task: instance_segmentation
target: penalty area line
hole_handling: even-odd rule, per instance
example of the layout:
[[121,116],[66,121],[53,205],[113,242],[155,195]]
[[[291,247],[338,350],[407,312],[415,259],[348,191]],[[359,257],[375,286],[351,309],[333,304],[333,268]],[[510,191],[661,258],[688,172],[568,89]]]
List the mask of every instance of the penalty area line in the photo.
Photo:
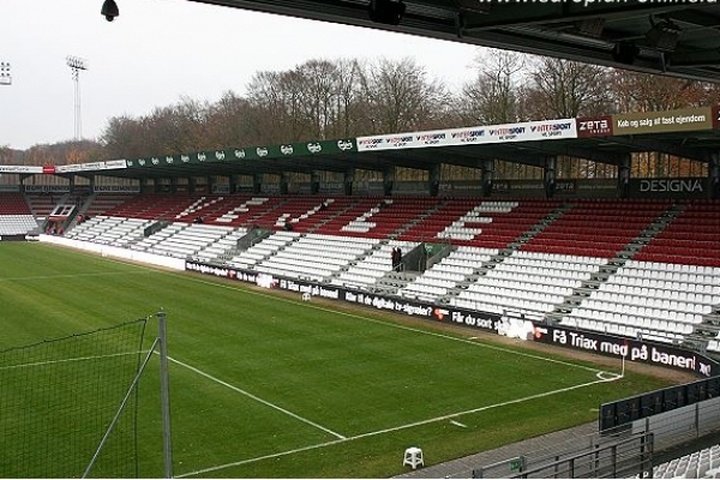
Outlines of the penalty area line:
[[312,421],[275,404],[259,397],[247,391],[226,382],[210,374],[188,364],[168,356],[168,360],[210,380],[245,396],[255,401],[285,414],[293,418],[327,433],[335,437],[340,440],[345,440],[346,437]]
[[260,456],[234,462],[205,468],[175,476],[175,478],[184,478],[197,476],[261,461],[288,456],[297,453],[313,450],[366,438],[408,429],[448,420],[452,421],[458,417],[534,400],[591,386],[598,384],[614,382],[623,377],[617,376],[610,378],[602,378],[598,375],[598,380],[575,385],[494,404],[444,415],[395,427],[364,433],[336,440],[302,447],[277,453]]

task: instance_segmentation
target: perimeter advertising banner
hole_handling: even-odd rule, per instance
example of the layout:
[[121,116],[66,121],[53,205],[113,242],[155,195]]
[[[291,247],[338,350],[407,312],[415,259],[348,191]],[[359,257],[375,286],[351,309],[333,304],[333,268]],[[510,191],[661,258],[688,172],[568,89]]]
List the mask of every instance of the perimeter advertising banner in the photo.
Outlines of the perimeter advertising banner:
[[95,185],[92,190],[96,193],[140,193],[141,189],[139,185]]
[[317,141],[266,146],[259,146],[236,149],[232,150],[230,158],[233,160],[247,160],[267,158],[272,159],[331,154],[347,153],[356,151],[356,143],[354,138],[346,139]]
[[645,342],[623,337],[617,337],[594,332],[583,331],[555,326],[536,324],[535,329],[534,340],[540,342],[613,357],[624,358],[628,361],[638,362],[688,371],[703,377],[710,377],[717,373],[718,363],[700,354],[676,348],[670,345]]
[[43,174],[43,167],[41,166],[10,165],[0,165],[0,173],[17,174]]
[[60,173],[67,173],[88,171],[107,170],[123,169],[127,168],[126,161],[124,160],[114,160],[110,161],[107,161],[84,163],[55,166],[55,172]]
[[690,177],[688,178],[634,178],[629,180],[629,194],[631,198],[707,198],[708,192],[708,178],[700,177]]
[[572,118],[487,126],[467,127],[452,129],[371,136],[357,138],[357,150],[360,152],[450,146],[507,142],[519,142],[558,139],[577,138],[576,120]]
[[25,185],[23,190],[27,193],[69,193],[71,190],[69,185]]
[[480,179],[475,181],[466,181],[444,182],[440,183],[439,188],[440,193],[457,196],[460,195],[466,195],[471,196],[482,195],[483,191],[482,185]]
[[279,145],[267,145],[219,150],[202,151],[187,154],[155,156],[136,159],[127,161],[128,167],[135,168],[163,166],[174,166],[186,164],[196,164],[226,162],[247,161],[261,159],[276,159],[331,154],[337,154],[357,151],[355,138],[324,141],[313,141],[298,143],[291,143]]
[[186,261],[186,270],[193,271],[225,278],[257,284],[266,288],[275,288],[301,294],[305,293],[322,298],[345,301],[351,303],[428,319],[445,323],[462,325],[483,330],[495,332],[502,328],[500,316],[495,314],[469,311],[447,306],[438,306],[412,300],[387,297],[361,291],[329,285],[320,284],[250,271],[209,265],[200,262]]
[[617,179],[585,179],[585,180],[576,180],[576,193],[578,197],[607,198],[617,198],[618,190],[618,183]]
[[613,118],[608,115],[603,116],[577,118],[577,132],[579,138],[596,137],[604,137],[613,135]]
[[660,344],[607,335],[601,333],[581,331],[506,317],[491,313],[466,310],[446,305],[441,306],[407,299],[379,295],[353,289],[293,279],[245,270],[210,265],[200,262],[186,261],[186,270],[256,284],[265,288],[274,288],[328,299],[345,301],[351,303],[440,322],[468,327],[524,340],[530,340],[602,355],[613,356],[635,362],[639,362],[691,372],[702,377],[710,377],[717,373],[719,367],[718,363],[700,354]]
[[699,107],[697,108],[688,108],[668,111],[620,114],[612,116],[612,130],[614,135],[631,135],[653,133],[662,133],[703,130],[709,130],[713,128],[713,117],[711,107]]

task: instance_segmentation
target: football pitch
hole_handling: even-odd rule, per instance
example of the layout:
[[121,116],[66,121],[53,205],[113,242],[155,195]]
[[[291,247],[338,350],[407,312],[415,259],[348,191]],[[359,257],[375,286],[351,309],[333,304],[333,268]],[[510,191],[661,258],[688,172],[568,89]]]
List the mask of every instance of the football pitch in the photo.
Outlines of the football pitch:
[[[150,315],[162,308],[167,312],[174,464],[176,477],[386,477],[404,472],[401,455],[407,446],[418,445],[424,450],[426,466],[596,419],[600,403],[665,386],[666,381],[630,372],[618,379],[619,366],[603,367],[555,355],[475,338],[473,330],[449,329],[423,320],[409,321],[375,311],[324,302],[303,303],[297,297],[208,277],[163,271],[39,244],[0,243],[0,350],[110,326]],[[156,357],[140,384],[138,408],[139,472],[142,477],[162,476],[162,442]],[[147,337],[154,337],[155,322],[150,321]]]

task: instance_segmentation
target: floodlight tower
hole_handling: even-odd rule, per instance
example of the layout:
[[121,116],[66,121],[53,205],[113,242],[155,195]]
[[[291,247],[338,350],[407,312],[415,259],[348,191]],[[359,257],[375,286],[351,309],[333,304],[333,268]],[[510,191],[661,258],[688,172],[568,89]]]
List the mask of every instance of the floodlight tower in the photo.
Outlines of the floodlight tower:
[[82,133],[81,108],[80,86],[79,81],[79,74],[81,70],[88,70],[88,68],[86,60],[82,58],[74,56],[66,56],[66,64],[71,68],[74,85],[74,137],[76,141],[81,139]]
[[11,67],[10,62],[0,61],[0,85],[11,85],[12,81],[11,73],[10,68]]

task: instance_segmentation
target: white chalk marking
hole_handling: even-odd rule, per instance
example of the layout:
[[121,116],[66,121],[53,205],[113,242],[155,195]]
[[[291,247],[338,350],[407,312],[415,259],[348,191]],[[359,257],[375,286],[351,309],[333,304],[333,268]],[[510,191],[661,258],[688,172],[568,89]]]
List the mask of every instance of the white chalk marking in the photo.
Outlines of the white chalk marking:
[[542,398],[602,383],[612,382],[621,378],[617,376],[612,379],[601,379],[590,382],[532,395],[512,400],[445,415],[403,425],[361,434],[328,442],[311,445],[277,453],[247,459],[225,464],[205,468],[175,476],[175,478],[185,478],[194,476],[203,475],[225,469],[239,466],[264,460],[282,457],[305,451],[313,450],[352,441],[416,427],[447,420],[466,415]]
[[275,404],[261,398],[251,393],[217,378],[195,367],[171,357],[167,357],[170,361],[194,372],[212,381],[224,386],[253,400],[283,413],[302,422],[328,433],[341,440],[345,440],[346,437],[312,421]]

